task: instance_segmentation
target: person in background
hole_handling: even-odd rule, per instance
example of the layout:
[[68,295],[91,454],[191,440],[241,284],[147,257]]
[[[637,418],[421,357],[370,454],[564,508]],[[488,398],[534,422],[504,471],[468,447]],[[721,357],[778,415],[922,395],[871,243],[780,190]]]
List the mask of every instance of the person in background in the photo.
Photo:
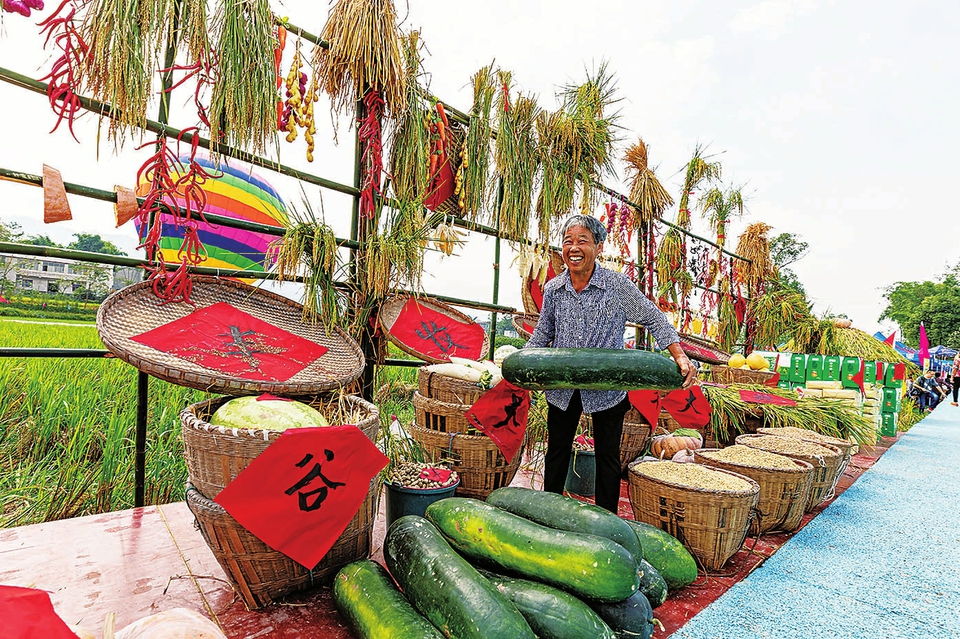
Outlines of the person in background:
[[950,373],[952,382],[952,397],[953,401],[951,403],[952,406],[958,406],[958,392],[960,392],[960,354],[959,352],[953,361],[951,371]]
[[[562,255],[566,270],[545,284],[541,313],[533,334],[524,347],[591,348],[623,348],[626,322],[639,324],[648,329],[660,348],[668,350],[684,377],[683,388],[690,387],[696,380],[696,370],[680,347],[678,334],[666,317],[625,275],[602,267],[596,261],[602,250],[607,231],[597,218],[573,214],[562,226]],[[563,494],[572,446],[582,412],[592,415],[596,469],[596,504],[616,514],[619,500],[621,467],[619,449],[625,415],[630,405],[625,391],[551,390],[545,393],[548,404],[548,444],[544,467],[544,491]]]
[[927,370],[917,381],[915,385],[919,390],[919,394],[920,410],[932,411],[943,396],[943,393],[938,384],[935,378],[935,373],[931,370]]

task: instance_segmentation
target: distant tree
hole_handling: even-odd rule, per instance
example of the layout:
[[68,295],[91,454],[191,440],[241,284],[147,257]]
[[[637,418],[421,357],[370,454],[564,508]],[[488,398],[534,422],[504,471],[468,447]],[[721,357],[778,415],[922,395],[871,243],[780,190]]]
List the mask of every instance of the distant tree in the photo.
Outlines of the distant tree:
[[110,274],[109,267],[101,264],[82,262],[71,263],[71,271],[83,275],[82,284],[78,283],[73,290],[73,295],[76,299],[86,301],[102,301],[109,292]]
[[76,250],[105,254],[123,256],[127,254],[122,251],[112,243],[102,239],[99,235],[93,234],[79,233],[72,235],[76,240],[68,244],[66,248]]
[[23,235],[22,229],[18,223],[14,222],[5,222],[0,218],[0,241],[11,242],[20,242]]
[[784,287],[793,289],[806,296],[806,290],[795,273],[788,266],[797,262],[806,256],[809,251],[809,244],[801,240],[799,235],[791,233],[782,233],[770,240],[770,248],[771,258],[777,267],[780,277],[779,284]]
[[36,235],[27,237],[28,238],[20,241],[23,243],[37,246],[58,247],[62,247],[46,235]]
[[897,322],[901,330],[904,342],[916,348],[919,343],[919,325],[923,321],[931,345],[942,344],[950,345],[948,340],[955,339],[954,334],[960,331],[960,263],[939,277],[937,282],[898,282],[889,286],[884,289],[884,297],[888,303],[878,320],[888,319]]

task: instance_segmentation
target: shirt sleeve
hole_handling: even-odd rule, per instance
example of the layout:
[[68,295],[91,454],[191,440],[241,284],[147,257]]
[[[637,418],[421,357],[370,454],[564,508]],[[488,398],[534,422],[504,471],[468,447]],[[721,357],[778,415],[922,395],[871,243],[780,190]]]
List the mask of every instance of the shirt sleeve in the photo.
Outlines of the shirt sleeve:
[[552,287],[545,287],[541,311],[534,331],[531,337],[523,347],[545,347],[550,345],[554,341],[555,333],[555,311],[554,296]]
[[664,350],[672,344],[680,341],[678,333],[662,311],[650,300],[640,292],[639,288],[628,279],[624,277],[621,283],[620,299],[624,309],[627,322],[639,324],[645,327],[649,331],[656,341],[659,349]]

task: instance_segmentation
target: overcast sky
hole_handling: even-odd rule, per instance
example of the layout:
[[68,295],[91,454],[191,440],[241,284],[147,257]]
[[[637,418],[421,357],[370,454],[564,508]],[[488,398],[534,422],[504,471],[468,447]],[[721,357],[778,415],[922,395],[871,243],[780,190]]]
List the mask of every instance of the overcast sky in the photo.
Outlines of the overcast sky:
[[[889,330],[893,325],[877,322],[884,305],[882,288],[895,282],[934,279],[960,260],[954,184],[960,170],[957,117],[960,112],[958,24],[960,3],[947,1],[787,0],[707,2],[485,0],[471,3],[415,0],[398,6],[406,28],[419,28],[429,51],[425,63],[433,92],[463,111],[471,105],[470,75],[492,61],[510,71],[519,89],[537,95],[542,107],[554,108],[556,87],[584,79],[584,69],[606,60],[619,86],[624,140],[616,155],[640,136],[649,146],[650,164],[676,199],[684,166],[698,143],[723,162],[723,185],[743,186],[749,213],[728,232],[730,249],[748,223],[766,222],[777,232],[796,233],[812,247],[808,256],[793,267],[820,312],[846,313],[863,331]],[[55,119],[44,98],[0,82],[0,167],[40,174],[42,162],[59,169],[65,180],[111,190],[114,184],[133,186],[137,169],[148,156],[129,141],[118,155],[104,138],[98,148],[96,122],[89,116],[77,128],[80,145],[62,128],[49,136]],[[110,205],[70,196],[75,221],[43,226],[41,189],[0,181],[0,219],[19,222],[29,234],[45,234],[64,244],[77,232],[97,233],[132,253],[137,241],[132,225],[116,230]],[[426,284],[429,291],[489,301],[492,291],[493,240],[472,236],[468,247],[449,258],[429,257]],[[353,147],[348,136],[336,147],[324,101],[318,105],[317,161],[307,166],[301,146],[281,143],[282,162],[350,184]],[[39,79],[50,65],[34,21],[5,13],[0,41],[0,66]],[[275,4],[276,12],[312,32],[320,33],[328,6],[319,3],[289,0]],[[326,191],[322,196],[326,219],[341,235],[348,234],[349,199]],[[500,303],[521,308],[519,280],[505,249]],[[301,200],[297,184],[264,172],[289,203]],[[621,166],[619,175],[603,178],[611,186],[627,188]],[[193,124],[183,110],[175,115],[174,125]],[[314,187],[306,193],[317,204],[321,196]]]

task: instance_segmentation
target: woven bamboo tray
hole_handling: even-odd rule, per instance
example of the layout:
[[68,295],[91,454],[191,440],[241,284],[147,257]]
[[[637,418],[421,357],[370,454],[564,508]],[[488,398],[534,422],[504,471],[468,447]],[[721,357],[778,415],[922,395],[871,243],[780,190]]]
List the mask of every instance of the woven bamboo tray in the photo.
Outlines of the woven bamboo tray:
[[[525,312],[529,314],[539,314],[541,309],[530,292],[530,286],[533,280],[528,273],[522,279],[522,300]],[[552,251],[551,256],[551,262],[555,275],[561,274],[565,268],[561,253],[557,251]]]
[[527,330],[527,327],[535,327],[539,319],[539,313],[534,314],[523,314],[513,315],[512,323],[519,336],[528,340],[532,337],[532,331]]
[[[819,442],[808,442],[814,443],[831,451],[831,455],[820,457],[800,453],[780,452],[776,453],[795,459],[806,461],[813,466],[810,495],[805,512],[810,512],[822,503],[834,498],[836,485],[845,466],[845,456],[839,448],[831,445]],[[769,436],[771,435],[752,434],[747,434],[736,437],[736,443],[754,447],[765,450],[756,444],[756,439]],[[780,439],[798,441],[794,438],[786,438],[780,437]]]
[[629,466],[629,495],[635,519],[654,526],[672,535],[682,542],[707,570],[718,570],[741,548],[754,518],[760,488],[754,480],[738,473],[718,468],[710,470],[735,476],[748,482],[752,489],[746,492],[721,491],[683,486],[643,475],[637,467],[649,462],[637,461]]
[[[486,391],[473,383],[428,371],[422,366],[418,371],[418,392],[423,398],[432,399],[451,404],[463,405],[464,412],[477,401]],[[426,426],[426,421],[422,422]]]
[[773,377],[775,373],[771,371],[748,370],[739,368],[732,368],[727,366],[713,365],[710,370],[711,381],[718,384],[730,385],[731,384],[763,384]]
[[720,349],[714,344],[701,338],[682,332],[679,336],[681,349],[686,353],[689,358],[695,360],[713,365],[724,365],[729,361],[731,354]]
[[[651,434],[651,427],[635,408],[631,407],[625,415],[620,444],[620,451],[621,471],[626,470],[630,463],[637,459],[646,450]],[[587,415],[582,415],[580,421],[581,426],[592,433],[592,418]]]
[[[212,499],[261,453],[283,433],[279,431],[228,429],[211,425],[208,421],[213,412],[231,398],[221,397],[190,405],[180,413],[185,455],[190,481],[202,494]],[[361,414],[362,419],[356,424],[372,442],[376,442],[380,426],[379,409],[373,404],[357,396],[348,396],[343,397],[348,412]],[[321,398],[303,401],[316,407],[333,400]]]
[[380,488],[379,481],[375,477],[360,508],[341,535],[317,566],[309,570],[278,551],[269,547],[242,526],[218,504],[201,494],[195,487],[188,483],[186,491],[187,504],[196,519],[197,527],[247,609],[254,610],[272,604],[285,595],[330,584],[341,567],[353,561],[371,556],[374,519],[377,513]]
[[459,496],[485,499],[493,490],[510,485],[516,474],[523,456],[525,444],[520,447],[512,460],[507,460],[493,441],[482,433],[475,435],[468,435],[455,432],[447,433],[421,427],[418,423],[409,427],[411,436],[420,444],[434,462],[448,461],[453,469],[459,474],[461,483],[456,492]]
[[[321,324],[304,322],[302,306],[285,297],[239,282],[204,276],[193,276],[191,300],[197,307],[182,303],[163,304],[153,292],[149,282],[142,282],[113,293],[101,305],[97,314],[97,327],[104,346],[119,358],[145,373],[180,386],[233,395],[247,395],[265,392],[286,396],[311,396],[341,388],[360,377],[365,363],[361,350],[345,331],[337,327],[328,333]],[[321,357],[284,382],[252,380],[235,377],[136,342],[130,338],[187,316],[198,308],[204,308],[218,302],[224,302],[261,320],[329,349]]]
[[472,404],[453,403],[426,397],[416,390],[413,396],[413,400],[416,416],[415,421],[420,427],[443,433],[468,433],[475,434],[477,431],[474,425],[467,421],[466,414]]
[[[448,361],[439,359],[431,355],[423,353],[396,339],[391,335],[390,330],[397,320],[409,297],[405,296],[394,296],[383,303],[378,314],[379,324],[389,340],[406,353],[422,359],[430,363],[440,363]],[[441,314],[445,315],[460,322],[471,324],[476,324],[474,319],[446,304],[426,297],[421,296],[416,298],[419,304]],[[489,335],[485,333],[482,350],[486,354],[489,350]]]
[[775,468],[760,468],[707,457],[702,453],[720,449],[702,449],[693,451],[696,463],[741,474],[756,481],[760,488],[757,509],[760,515],[755,519],[752,529],[757,535],[772,531],[792,532],[799,527],[808,502],[812,483],[813,466],[809,462],[791,458],[796,465],[795,469]]

